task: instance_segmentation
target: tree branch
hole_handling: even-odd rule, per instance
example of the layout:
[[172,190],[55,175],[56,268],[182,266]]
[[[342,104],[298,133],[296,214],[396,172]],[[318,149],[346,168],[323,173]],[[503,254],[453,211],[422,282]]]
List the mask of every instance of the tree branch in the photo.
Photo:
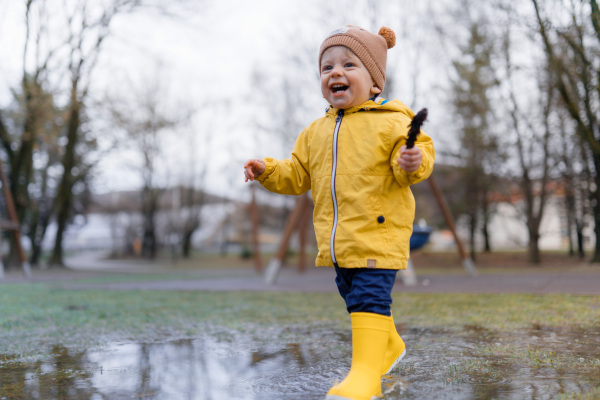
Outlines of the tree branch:
[[11,146],[12,142],[12,141],[4,123],[2,114],[0,112],[0,140],[7,154],[9,162],[11,162],[11,164],[14,157],[14,151]]

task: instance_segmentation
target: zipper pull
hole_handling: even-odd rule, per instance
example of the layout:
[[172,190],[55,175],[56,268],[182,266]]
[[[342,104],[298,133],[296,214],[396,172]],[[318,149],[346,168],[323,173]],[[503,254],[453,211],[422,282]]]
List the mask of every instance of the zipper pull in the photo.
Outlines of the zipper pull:
[[336,121],[336,122],[340,122],[341,118],[342,119],[344,112],[344,110],[342,109],[340,109],[337,114]]

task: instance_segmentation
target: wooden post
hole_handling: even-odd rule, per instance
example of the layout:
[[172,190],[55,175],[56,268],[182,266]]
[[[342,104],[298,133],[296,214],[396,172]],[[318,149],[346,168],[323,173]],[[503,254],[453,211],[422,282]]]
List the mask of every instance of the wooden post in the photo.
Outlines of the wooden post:
[[12,230],[18,257],[23,269],[23,272],[26,278],[31,278],[31,270],[21,243],[20,225],[17,216],[12,196],[3,168],[2,163],[0,159],[0,180],[2,184],[3,192],[5,199],[7,210],[10,221],[5,221],[1,224],[0,229]]
[[464,267],[470,275],[475,276],[478,274],[472,260],[466,252],[462,242],[457,233],[454,220],[450,211],[447,203],[433,175],[428,178],[428,180],[433,193],[444,216],[447,225],[451,230],[458,248],[462,262]]
[[407,265],[406,269],[402,270],[400,270],[398,275],[402,280],[404,285],[407,286],[415,286],[417,283],[417,278],[412,261],[410,258],[407,261]]
[[297,227],[301,216],[304,210],[305,205],[308,200],[307,194],[303,194],[297,198],[296,204],[285,225],[283,236],[276,254],[270,261],[265,270],[265,281],[269,284],[274,284],[285,260],[289,241],[293,232]]
[[302,273],[306,271],[306,241],[307,237],[308,223],[310,219],[311,213],[311,206],[310,201],[306,201],[304,207],[299,223],[298,229],[299,239],[299,247],[298,264],[298,271]]
[[259,216],[258,209],[256,201],[256,185],[251,185],[251,191],[252,197],[250,205],[250,210],[252,226],[252,241],[253,247],[255,269],[257,273],[262,271],[262,260],[260,251],[259,230]]

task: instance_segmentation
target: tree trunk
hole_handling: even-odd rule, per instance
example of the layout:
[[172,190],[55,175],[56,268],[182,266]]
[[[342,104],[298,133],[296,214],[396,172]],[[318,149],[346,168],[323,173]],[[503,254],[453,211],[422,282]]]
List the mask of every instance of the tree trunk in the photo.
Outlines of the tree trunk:
[[189,229],[185,231],[184,232],[183,236],[182,251],[182,256],[187,259],[189,259],[191,255],[192,244],[191,239],[193,235],[194,231]]
[[36,225],[36,229],[31,232],[30,238],[32,245],[30,259],[30,265],[39,265],[40,258],[42,254],[42,243],[46,233],[49,222],[49,214],[44,214],[40,216],[38,221]]
[[486,253],[490,253],[491,252],[491,248],[490,237],[488,228],[487,223],[484,223],[483,228],[482,226],[482,231],[484,242],[484,247],[483,251]]
[[14,155],[14,157],[11,161],[11,169],[9,177],[11,190],[14,200],[18,221],[24,221],[25,213],[28,208],[29,202],[29,198],[28,187],[31,179],[33,168],[33,149],[35,141],[35,126],[36,110],[34,110],[34,100],[31,85],[25,77],[23,80],[23,87],[25,99],[25,114],[23,132],[19,149]]
[[76,148],[79,138],[80,118],[81,106],[77,98],[77,92],[78,80],[74,79],[72,82],[70,112],[67,128],[67,142],[62,160],[63,172],[62,178],[59,185],[55,202],[55,206],[57,210],[57,229],[53,251],[49,265],[63,266],[63,236],[70,216],[73,199],[72,189],[74,181],[72,171],[76,163]]
[[184,192],[185,206],[190,212],[188,217],[183,225],[182,234],[182,256],[187,259],[191,258],[192,248],[192,237],[195,231],[199,228],[201,223],[200,216],[205,197],[201,190],[197,192],[194,188],[191,187]]
[[590,193],[593,206],[593,210],[595,229],[594,227],[595,237],[595,247],[593,256],[591,260],[592,263],[600,263],[600,154],[594,154],[593,158],[595,169],[593,178],[595,183],[595,189]]
[[482,228],[482,234],[484,242],[484,247],[483,251],[486,253],[491,253],[491,242],[489,230],[490,214],[490,206],[489,202],[485,199],[487,196],[484,192],[484,200],[482,203],[482,211],[483,215]]
[[[593,207],[594,222],[595,226],[594,230],[595,234],[595,239],[596,243],[595,244],[594,253],[590,261],[593,263],[600,263],[600,209],[597,205]],[[598,192],[594,193],[595,201],[600,201],[598,198]]]
[[146,226],[146,228],[143,236],[142,245],[142,256],[147,258],[154,259],[156,256],[156,252],[157,248],[156,243],[156,237],[154,231],[154,226]]
[[576,231],[577,243],[578,255],[580,258],[584,258],[585,254],[583,246],[583,225],[579,219],[576,219],[575,223]]
[[529,231],[529,236],[528,253],[529,263],[539,265],[541,262],[541,256],[539,248],[539,234],[535,232]]
[[[27,211],[30,209],[29,185],[32,179],[33,169],[33,151],[36,134],[35,130],[37,111],[35,108],[36,95],[33,88],[33,83],[24,76],[22,82],[24,98],[24,113],[23,134],[21,138],[21,142],[17,151],[9,152],[10,161],[9,184],[14,203],[15,209],[19,223],[22,224],[25,220]],[[18,265],[18,250],[16,249],[14,241],[10,241],[11,244],[8,265]]]
[[475,250],[476,244],[475,246],[477,219],[473,212],[470,215],[469,231],[470,256],[472,260],[475,260],[475,254],[476,254]]
[[142,193],[143,199],[142,198],[144,221],[144,231],[142,241],[142,256],[147,258],[154,259],[157,253],[157,248],[155,218],[158,207],[158,196],[157,191],[158,190],[146,187],[144,188]]
[[573,239],[573,231],[577,232],[577,223],[575,213],[575,199],[574,192],[572,188],[572,177],[568,176],[563,178],[565,182],[565,211],[567,219],[567,233],[569,252],[569,256],[575,256],[575,245]]

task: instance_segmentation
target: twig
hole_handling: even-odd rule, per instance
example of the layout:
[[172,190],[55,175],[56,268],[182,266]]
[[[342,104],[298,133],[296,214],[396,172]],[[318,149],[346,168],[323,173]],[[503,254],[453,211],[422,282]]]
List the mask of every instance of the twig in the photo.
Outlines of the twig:
[[413,118],[409,126],[409,130],[407,135],[406,146],[407,149],[414,147],[416,139],[420,132],[421,127],[427,118],[428,112],[427,108],[424,108],[418,112]]

